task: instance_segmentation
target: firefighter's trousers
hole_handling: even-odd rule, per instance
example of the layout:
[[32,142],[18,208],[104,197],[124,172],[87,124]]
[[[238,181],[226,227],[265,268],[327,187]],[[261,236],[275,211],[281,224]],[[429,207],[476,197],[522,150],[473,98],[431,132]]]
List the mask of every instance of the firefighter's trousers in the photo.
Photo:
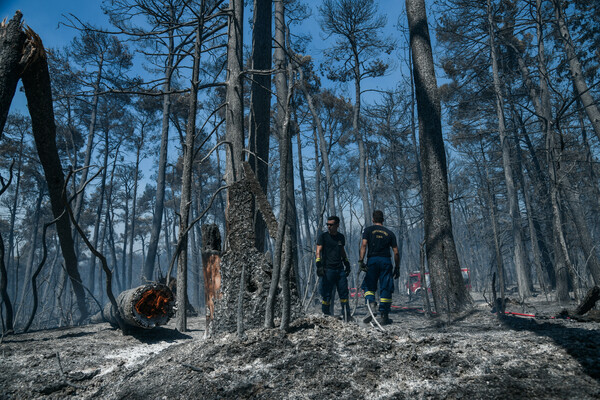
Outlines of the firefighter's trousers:
[[375,302],[375,295],[379,283],[380,297],[380,302],[379,311],[383,313],[389,313],[391,308],[392,296],[394,290],[393,273],[393,269],[392,262],[390,257],[369,257],[367,265],[368,269],[361,288],[365,291],[365,300],[371,303]]
[[331,294],[334,287],[338,289],[337,290],[343,310],[348,307],[348,294],[349,294],[347,278],[343,268],[334,269],[330,268],[325,268],[325,275],[321,277],[320,286],[320,292],[322,299],[322,310],[324,314],[329,315],[329,308],[331,300]]

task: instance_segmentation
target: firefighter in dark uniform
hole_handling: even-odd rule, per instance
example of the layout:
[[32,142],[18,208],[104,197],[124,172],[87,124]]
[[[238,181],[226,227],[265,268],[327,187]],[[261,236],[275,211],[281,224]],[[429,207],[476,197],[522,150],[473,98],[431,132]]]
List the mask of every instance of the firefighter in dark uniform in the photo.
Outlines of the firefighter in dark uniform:
[[[399,278],[399,253],[396,238],[394,233],[383,225],[384,219],[382,211],[378,210],[373,212],[373,224],[363,230],[362,241],[359,254],[359,268],[366,273],[362,288],[365,292],[365,298],[374,314],[375,312],[375,294],[379,283],[380,297],[380,304],[379,308],[382,324],[388,324],[392,322],[389,318],[392,300],[392,294],[394,290],[394,279]],[[390,248],[392,249],[394,256],[394,267],[392,271],[392,263],[391,259]],[[368,261],[365,265],[364,260],[366,252],[368,255]],[[368,315],[364,322],[369,321],[371,317]]]
[[327,231],[321,233],[317,240],[316,253],[316,257],[317,275],[321,278],[320,285],[320,291],[322,298],[322,312],[326,315],[330,315],[331,294],[334,287],[336,287],[340,299],[342,310],[342,315],[345,321],[350,320],[350,315],[348,299],[349,292],[347,278],[350,272],[350,264],[345,251],[345,236],[338,231],[340,219],[336,216],[330,216],[327,220]]

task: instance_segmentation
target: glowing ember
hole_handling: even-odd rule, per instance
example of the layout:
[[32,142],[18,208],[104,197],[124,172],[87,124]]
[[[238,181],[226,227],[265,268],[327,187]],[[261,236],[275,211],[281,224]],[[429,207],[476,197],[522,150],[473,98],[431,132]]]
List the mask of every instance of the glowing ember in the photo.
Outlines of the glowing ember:
[[161,290],[151,289],[142,294],[142,295],[135,305],[135,309],[140,315],[150,319],[163,316],[169,313],[169,309],[168,305],[172,300],[171,294]]

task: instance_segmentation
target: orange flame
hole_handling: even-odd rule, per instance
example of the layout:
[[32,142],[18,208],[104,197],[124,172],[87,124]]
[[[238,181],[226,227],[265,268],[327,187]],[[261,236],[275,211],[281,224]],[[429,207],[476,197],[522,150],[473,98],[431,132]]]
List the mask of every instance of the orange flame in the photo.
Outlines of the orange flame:
[[170,309],[169,304],[172,300],[172,296],[164,291],[154,289],[150,289],[142,294],[141,298],[134,306],[136,311],[141,315],[149,319],[160,317],[168,314]]

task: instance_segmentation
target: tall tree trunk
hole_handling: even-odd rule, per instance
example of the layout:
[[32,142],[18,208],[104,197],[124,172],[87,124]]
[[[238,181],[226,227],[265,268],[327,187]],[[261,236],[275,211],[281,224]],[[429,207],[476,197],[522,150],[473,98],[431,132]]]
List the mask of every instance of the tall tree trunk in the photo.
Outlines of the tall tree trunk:
[[226,139],[230,144],[226,152],[226,183],[229,185],[241,179],[244,141],[243,110],[243,89],[242,80],[243,58],[243,37],[244,5],[242,0],[230,0],[228,32],[227,61],[227,78],[226,99],[227,103],[226,112]]
[[166,184],[165,180],[166,176],[168,146],[169,128],[169,120],[171,105],[171,97],[169,93],[171,89],[171,82],[174,69],[174,29],[175,11],[173,6],[168,6],[168,10],[172,22],[169,26],[168,51],[163,88],[163,100],[160,151],[159,153],[158,170],[155,207],[152,221],[151,236],[148,245],[147,253],[142,272],[142,280],[146,283],[154,280],[154,269],[163,216],[165,191]]
[[[279,181],[280,191],[280,212],[275,247],[273,255],[273,271],[267,299],[264,328],[270,328],[274,327],[274,308],[281,272],[288,273],[289,269],[286,265],[282,265],[285,234],[289,221],[288,215],[290,204],[288,197],[288,169],[290,165],[289,159],[291,142],[289,124],[290,126],[290,102],[292,94],[291,84],[292,80],[291,76],[286,80],[285,74],[282,73],[283,76],[276,79],[276,83],[278,102],[278,115],[277,115],[279,139],[280,171]],[[275,6],[276,31],[283,28],[277,26],[277,24],[284,21],[284,6],[282,1],[276,1]],[[283,46],[284,42],[278,42],[277,46]],[[289,287],[285,286],[282,290],[289,291]],[[286,259],[290,260],[290,255],[286,254]],[[288,276],[283,281],[288,283]],[[278,60],[276,56],[276,65]],[[292,249],[286,249],[287,252]]]
[[572,79],[578,96],[583,104],[587,115],[596,135],[600,140],[600,110],[597,104],[594,100],[585,79],[580,62],[566,23],[563,9],[561,4],[561,0],[553,0],[552,3],[554,7],[556,20],[567,57]]
[[[144,133],[142,127],[140,142],[136,145],[136,150],[135,173],[134,177],[131,213],[130,235],[127,268],[127,274],[126,287],[132,287],[133,269],[133,247],[136,233],[137,211],[137,196],[139,177],[141,149],[144,141]],[[142,254],[142,260],[144,255]]]
[[[396,205],[398,222],[400,228],[398,232],[398,238],[397,242],[399,254],[399,260],[397,266],[399,267],[401,264],[403,256],[403,246],[405,238],[407,237],[406,232],[406,227],[403,206],[403,200],[401,195],[400,184],[400,180],[397,171],[394,165],[392,169],[392,173],[394,192],[394,197],[396,201]],[[402,285],[398,285],[399,288]]]
[[313,123],[313,129],[315,157],[316,170],[315,175],[315,237],[317,237],[322,230],[323,216],[324,209],[321,203],[321,178],[323,163],[322,161],[319,161],[319,150],[317,129]]
[[[98,248],[99,238],[99,232],[101,221],[103,214],[105,192],[107,175],[109,150],[109,134],[108,130],[105,130],[104,144],[105,146],[103,157],[103,167],[102,176],[100,184],[100,195],[96,212],[96,217],[92,241],[94,248]],[[96,292],[96,276],[100,275],[100,271],[96,269],[96,257],[91,253],[89,264],[89,288],[92,293],[99,293],[102,291]],[[101,288],[101,283],[98,287]]]
[[14,196],[12,205],[10,209],[10,224],[8,242],[8,252],[7,256],[6,269],[10,271],[14,253],[14,240],[15,222],[17,211],[18,202],[18,198],[20,193],[20,187],[22,164],[23,164],[22,160],[24,152],[23,149],[23,145],[25,132],[23,130],[21,134],[17,164],[16,179]]
[[595,285],[600,285],[600,261],[598,257],[596,248],[599,247],[594,242],[587,222],[582,207],[579,193],[570,180],[569,174],[565,174],[562,179],[563,185],[563,193],[568,203],[567,205],[571,210],[574,222],[579,238],[579,242],[587,261],[587,265],[592,275]]
[[[264,73],[252,74],[252,80],[250,98],[250,107],[249,146],[250,150],[249,163],[256,175],[262,189],[266,194],[268,182],[268,174],[270,127],[271,78],[269,74]],[[252,70],[267,70],[271,68],[271,58],[272,43],[271,38],[272,0],[254,0],[254,21],[252,33]],[[256,248],[261,252],[265,252],[265,241],[266,225],[260,213],[255,210],[255,240]]]
[[[544,45],[542,25],[543,21],[541,14],[541,0],[539,0],[537,7],[537,22],[536,27],[538,43],[538,67],[541,77],[539,87],[534,86],[524,59],[519,50],[510,40],[516,55],[522,77],[529,92],[529,96],[532,102],[547,142],[548,136],[553,135],[550,97],[546,80],[547,73],[544,52]],[[523,132],[523,136],[531,157],[529,163],[531,165],[528,169],[532,177],[534,193],[538,203],[542,209],[541,214],[546,226],[550,226],[554,238],[555,256],[562,250],[558,247],[559,241],[555,238],[559,234],[555,229],[551,190],[551,183],[546,185],[542,169],[534,148],[527,133]],[[549,242],[546,235],[534,218],[534,226],[537,225],[536,230],[541,234],[539,243],[542,256],[543,266],[550,280],[550,284],[552,288],[556,287],[556,278],[545,242]],[[548,165],[549,175],[552,175],[551,166]],[[563,258],[557,256],[555,261]],[[548,217],[550,221],[545,221]]]
[[536,0],[536,29],[538,45],[538,67],[540,75],[540,100],[537,104],[540,108],[535,110],[541,116],[540,121],[542,125],[545,137],[548,173],[550,180],[550,185],[549,189],[552,208],[552,221],[555,252],[555,269],[557,300],[562,303],[570,300],[568,289],[568,272],[572,267],[563,229],[562,216],[558,193],[560,184],[560,150],[555,143],[556,137],[553,124],[549,85],[547,80],[548,74],[546,66],[543,32],[542,0]]
[[6,268],[4,261],[5,255],[5,249],[3,239],[0,232],[0,296],[6,312],[6,317],[5,321],[6,323],[4,332],[8,332],[13,331],[13,311],[12,304],[10,298],[8,294],[8,276]]
[[497,213],[498,208],[496,198],[496,193],[492,190],[491,180],[482,140],[480,139],[480,146],[482,157],[482,161],[485,175],[484,178],[486,186],[486,192],[488,199],[488,203],[487,207],[489,212],[489,217],[491,221],[494,245],[496,266],[499,278],[498,282],[500,290],[500,294],[502,303],[502,309],[504,309],[505,274],[505,270],[502,255]]
[[419,123],[421,164],[423,171],[423,202],[426,251],[434,299],[437,310],[459,311],[470,305],[472,300],[464,285],[453,236],[448,195],[448,178],[441,123],[441,110],[439,93],[436,79],[424,0],[405,0],[410,33],[410,42],[414,59],[414,75]]
[[417,175],[419,183],[419,188],[422,189],[423,181],[421,163],[418,144],[417,144],[415,120],[415,89],[413,73],[413,59],[412,50],[409,45],[409,57],[410,63],[409,67],[410,73],[411,95],[411,111],[410,121],[411,131],[410,129],[411,136],[411,140],[415,156],[417,172]]
[[29,302],[29,298],[25,299],[33,271],[33,266],[35,259],[35,255],[38,248],[37,242],[38,240],[38,235],[40,215],[42,200],[44,196],[44,191],[42,187],[42,182],[40,181],[38,186],[39,190],[38,196],[35,205],[35,209],[33,217],[33,223],[30,228],[31,229],[30,246],[26,262],[26,266],[25,275],[23,280],[23,284],[21,288],[20,304],[15,315],[15,321],[18,321],[20,313],[25,304]]
[[[92,99],[90,120],[86,149],[83,166],[86,167],[90,166],[91,159],[93,151],[93,145],[96,128],[97,117],[97,113],[99,98],[100,85],[102,77],[102,69],[103,63],[101,58],[94,85],[94,91]],[[79,194],[77,195],[74,213],[77,221],[79,221],[80,216],[83,206],[84,198],[85,200],[84,186],[87,180],[89,169],[84,167],[80,181],[80,186],[78,190]]]
[[44,170],[52,207],[53,216],[58,219],[56,226],[57,232],[60,240],[62,253],[65,261],[65,267],[72,284],[80,314],[79,322],[85,320],[88,315],[86,300],[78,268],[70,224],[62,198],[62,193],[64,185],[64,176],[56,144],[56,128],[53,111],[50,79],[46,55],[41,39],[32,31],[27,45],[36,48],[31,60],[22,74],[23,83],[28,104],[37,151]]
[[[304,169],[302,151],[301,135],[298,132],[297,137],[297,143],[298,165],[299,172],[302,202],[304,229],[304,246],[300,246],[303,250],[312,249],[313,241],[310,228],[309,217],[308,203],[304,173]],[[304,256],[304,250],[301,258],[304,260],[306,267],[306,272],[305,276],[310,276],[310,269],[312,266],[312,261],[311,263],[312,256]],[[307,286],[311,283],[307,281]]]
[[122,290],[128,289],[127,282],[127,255],[128,241],[130,236],[129,232],[130,228],[130,216],[129,218],[130,209],[129,204],[131,189],[126,186],[130,183],[126,181],[124,191],[125,189],[125,200],[123,221],[124,223],[123,240],[121,252],[121,275],[120,279],[122,286]]
[[369,197],[369,191],[367,185],[367,169],[367,158],[365,144],[359,126],[361,106],[361,83],[360,66],[358,50],[354,47],[353,49],[354,65],[355,101],[353,111],[353,118],[352,122],[354,135],[358,145],[359,153],[359,184],[362,202],[363,204],[363,215],[366,225],[371,221],[372,213]]
[[189,223],[190,208],[192,201],[192,188],[193,166],[195,150],[196,122],[198,95],[199,73],[202,39],[204,24],[205,4],[204,0],[202,0],[200,6],[199,19],[197,23],[194,48],[191,85],[188,108],[188,117],[186,131],[185,144],[183,148],[183,166],[181,190],[179,236],[178,243],[181,243],[181,248],[178,260],[177,279],[177,310],[176,327],[181,332],[187,331],[187,307],[188,237],[187,230]]
[[307,101],[307,103],[313,119],[313,125],[316,129],[316,133],[318,136],[318,146],[321,156],[326,178],[327,190],[327,203],[329,215],[337,215],[334,198],[334,186],[329,159],[328,147],[325,138],[324,130],[311,93],[307,89],[302,68],[299,68],[299,73],[300,87]]
[[[519,145],[517,145],[516,152],[516,169],[516,175],[522,189],[524,202],[526,207],[528,227],[529,229],[531,245],[531,250],[538,277],[539,284],[543,291],[547,294],[549,289],[548,284],[549,281],[542,264],[542,256],[539,244],[540,242],[534,222],[534,214],[529,187],[523,173],[521,149]],[[520,125],[522,130],[526,129],[520,120],[515,125]],[[516,120],[516,110],[512,109]]]
[[525,250],[521,227],[521,215],[518,206],[518,195],[515,187],[510,150],[511,146],[506,133],[504,107],[504,101],[499,73],[495,35],[496,25],[493,18],[491,0],[487,0],[487,7],[491,57],[493,78],[493,83],[496,100],[496,109],[498,120],[498,130],[500,138],[504,173],[507,190],[507,195],[509,206],[509,212],[511,220],[511,230],[514,248],[514,262],[516,270],[519,293],[521,299],[525,299],[531,296],[531,279],[525,254]]

